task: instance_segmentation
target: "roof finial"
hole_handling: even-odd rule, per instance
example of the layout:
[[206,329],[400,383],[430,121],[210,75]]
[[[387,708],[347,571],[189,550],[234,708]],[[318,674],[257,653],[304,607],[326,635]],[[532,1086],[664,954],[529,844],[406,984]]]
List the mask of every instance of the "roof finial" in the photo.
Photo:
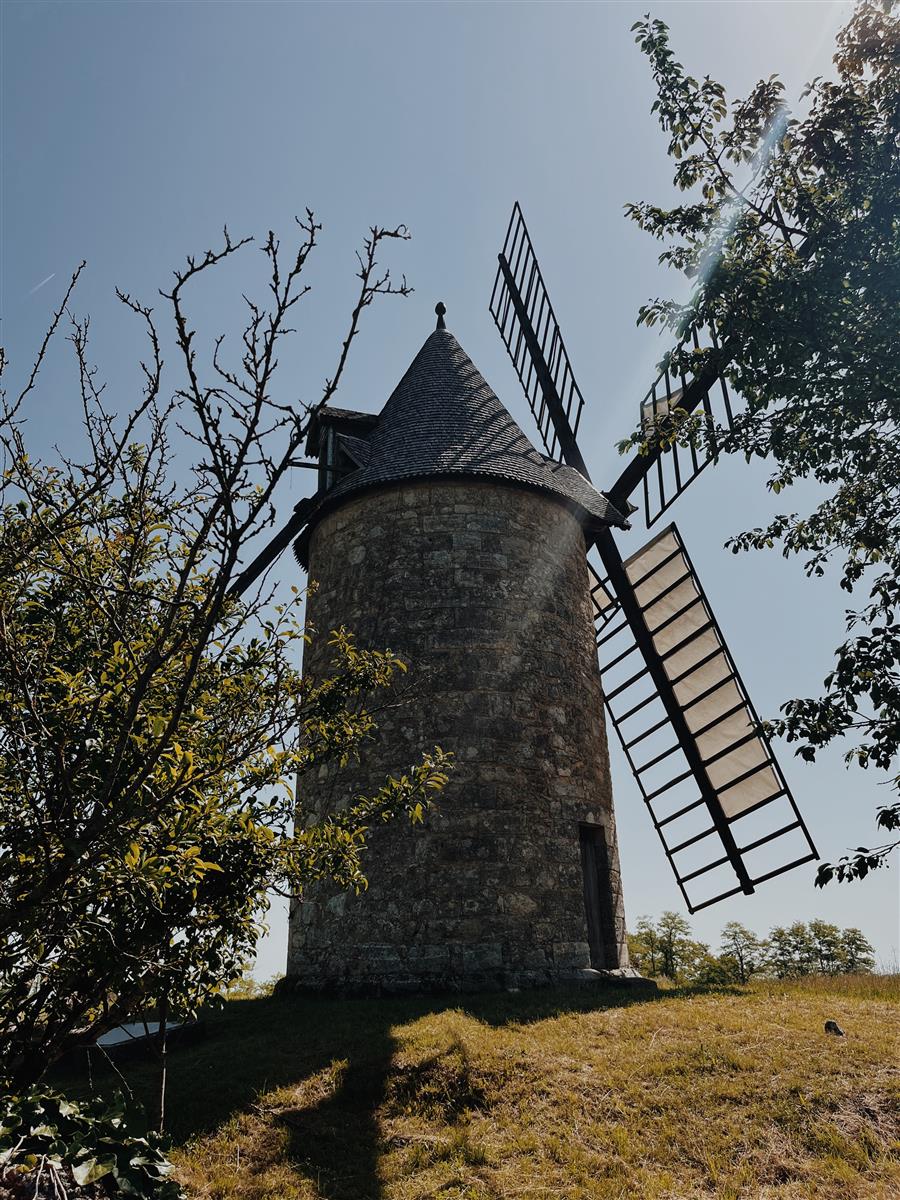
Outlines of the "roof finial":
[[435,307],[435,312],[437,316],[436,330],[442,330],[446,329],[444,318],[446,311],[446,307],[443,302],[439,301]]

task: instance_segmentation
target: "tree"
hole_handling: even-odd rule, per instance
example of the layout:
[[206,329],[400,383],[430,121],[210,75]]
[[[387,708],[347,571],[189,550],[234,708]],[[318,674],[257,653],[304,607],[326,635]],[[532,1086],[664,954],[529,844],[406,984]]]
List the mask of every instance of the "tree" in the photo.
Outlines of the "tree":
[[791,954],[794,974],[802,976],[816,973],[818,962],[816,947],[808,925],[804,922],[797,921],[787,928],[788,944]]
[[671,911],[664,911],[657,924],[657,934],[659,939],[661,960],[660,973],[672,979],[680,978],[695,955],[696,944],[691,938],[692,931],[689,922],[679,914]]
[[[0,537],[0,1077],[19,1088],[34,1082],[60,1053],[156,1006],[162,1020],[187,1015],[230,983],[253,950],[270,888],[297,895],[309,881],[326,876],[357,890],[365,885],[362,863],[368,827],[399,815],[418,820],[429,797],[445,781],[446,757],[438,749],[367,797],[346,796],[337,812],[306,824],[291,785],[296,775],[361,755],[405,665],[390,651],[359,650],[346,630],[331,633],[335,673],[314,683],[301,679],[294,663],[305,633],[299,621],[300,593],[276,605],[265,577],[252,583],[243,565],[274,517],[274,494],[295,460],[313,413],[336,392],[363,310],[379,296],[409,291],[376,269],[379,246],[406,231],[372,228],[359,259],[359,289],[334,373],[313,405],[288,404],[277,392],[277,357],[290,314],[307,289],[299,281],[320,227],[308,212],[298,250],[286,258],[271,232],[263,248],[269,276],[269,307],[250,300],[237,366],[229,364],[224,338],[215,340],[207,384],[185,304],[190,285],[244,247],[225,234],[223,246],[187,263],[167,295],[181,375],[171,399],[164,399],[162,341],[152,309],[118,293],[148,336],[141,401],[121,419],[110,412],[88,352],[88,322],[70,315],[77,270],[22,391],[0,409],[3,464]],[[29,454],[25,419],[47,346],[65,315],[75,356],[85,436],[84,455],[44,465]]]
[[815,959],[815,972],[822,974],[837,974],[843,969],[841,958],[842,933],[837,925],[821,920],[811,920],[808,926],[809,934]]
[[737,922],[728,922],[722,930],[719,955],[712,953],[707,945],[694,939],[689,921],[675,913],[666,911],[657,921],[642,916],[629,940],[629,950],[634,966],[643,973],[700,985],[747,984],[755,975],[766,974],[781,979],[811,975],[870,971],[874,964],[874,950],[859,929],[842,929],[820,920],[794,922],[788,927],[774,927],[765,940]]
[[734,960],[727,956],[716,955],[710,951],[708,947],[701,943],[695,943],[698,951],[690,967],[689,976],[689,982],[705,986],[723,986],[738,982],[736,965]]
[[771,930],[768,937],[769,953],[769,966],[777,978],[788,978],[808,975],[816,972],[818,961],[815,944],[808,927],[804,922],[794,922],[790,927],[776,927]]
[[[834,79],[815,78],[803,92],[804,115],[791,116],[777,76],[762,80],[729,110],[723,86],[708,77],[696,81],[674,57],[665,23],[647,18],[634,25],[637,42],[651,64],[657,95],[652,107],[668,140],[676,187],[691,194],[688,202],[666,209],[647,203],[628,205],[629,215],[645,230],[668,244],[659,260],[689,275],[695,285],[688,301],[656,300],[641,308],[639,322],[668,324],[679,343],[665,363],[675,376],[707,367],[720,370],[747,403],[731,429],[713,429],[677,413],[660,436],[714,440],[715,451],[773,460],[768,487],[776,495],[803,478],[820,484],[822,500],[810,513],[786,512],[731,539],[733,552],[779,546],[785,556],[801,555],[810,576],[821,576],[832,562],[847,593],[864,590],[863,602],[847,613],[848,639],[838,648],[821,697],[789,700],[773,725],[807,761],[838,738],[855,738],[846,760],[894,772],[900,747],[900,355],[900,306],[897,302],[900,249],[900,30],[897,0],[861,0],[837,38]],[[900,840],[890,840],[820,867],[816,883],[859,878],[883,865]],[[886,831],[900,830],[900,800],[879,807],[875,824]],[[717,345],[694,351],[691,334],[708,327],[717,330]],[[646,444],[647,433],[638,431],[630,443]]]
[[875,965],[875,956],[873,947],[858,928],[850,927],[842,931],[841,935],[839,953],[840,971],[844,973],[870,973]]
[[734,980],[744,985],[761,967],[764,954],[762,944],[753,932],[737,922],[728,922],[723,928],[720,945],[720,953],[723,960],[732,966]]
[[770,971],[779,979],[788,978],[794,974],[794,965],[791,939],[785,927],[777,926],[770,931],[767,941],[768,952],[767,965]]
[[820,920],[813,920],[808,923],[795,922],[789,928],[775,927],[770,931],[767,942],[760,944],[768,951],[765,965],[778,979],[817,974],[867,973],[873,968],[875,960],[873,947],[857,928],[839,929],[836,925]]
[[652,978],[658,976],[661,972],[661,959],[659,941],[655,926],[649,917],[641,917],[638,921],[633,934],[629,935],[628,944],[630,961],[638,970]]
[[693,978],[699,963],[708,956],[708,947],[693,940],[691,927],[687,920],[674,912],[664,912],[656,923],[646,916],[639,919],[634,932],[629,938],[629,955],[636,968],[652,977],[663,976],[673,980]]

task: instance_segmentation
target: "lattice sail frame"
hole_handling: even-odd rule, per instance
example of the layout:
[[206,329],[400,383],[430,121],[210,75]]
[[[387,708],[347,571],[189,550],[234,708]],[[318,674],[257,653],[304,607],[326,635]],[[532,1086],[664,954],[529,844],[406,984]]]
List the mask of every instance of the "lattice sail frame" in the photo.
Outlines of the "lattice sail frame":
[[670,525],[622,564],[650,638],[646,645],[662,667],[703,765],[700,778],[691,765],[642,659],[637,637],[607,579],[601,579],[589,564],[606,706],[686,903],[692,913],[819,857],[738,673],[676,527]]
[[[584,399],[576,381],[560,330],[518,201],[514,206],[501,254],[490,303],[490,309],[524,391],[547,454],[554,459],[561,454],[569,464],[583,470],[583,462],[572,462],[569,452],[578,432]],[[566,425],[561,438],[548,401],[548,389],[558,400]]]
[[[695,323],[688,328],[679,346],[699,351],[704,347],[716,351],[715,363],[682,375],[676,380],[666,367],[661,370],[640,406],[641,422],[645,435],[650,435],[653,421],[661,422],[662,438],[648,437],[650,453],[638,454],[628,463],[620,477],[607,493],[615,506],[620,508],[640,486],[642,490],[645,521],[649,530],[703,469],[718,458],[717,429],[733,429],[735,411],[723,371],[733,354],[728,345],[720,345],[716,330],[712,325]],[[774,195],[769,205],[769,214],[780,223],[782,239],[804,259],[813,252],[813,243],[805,239],[797,248],[784,226],[784,218]],[[683,432],[681,440],[672,441],[666,434],[673,431],[665,419],[675,410],[697,415]]]
[[[692,419],[683,445],[678,439],[652,450],[650,469],[645,471],[641,480],[645,521],[649,530],[689,485],[718,455],[715,433],[716,428],[733,428],[733,414],[731,398],[724,376],[717,371],[674,377],[668,369],[662,369],[640,405],[641,421],[648,436],[652,437],[653,426],[657,425],[664,433],[669,412],[685,412],[685,421]],[[701,341],[708,341],[715,350],[720,348],[714,331],[710,327],[702,331],[694,326],[687,339],[695,351],[701,351]]]

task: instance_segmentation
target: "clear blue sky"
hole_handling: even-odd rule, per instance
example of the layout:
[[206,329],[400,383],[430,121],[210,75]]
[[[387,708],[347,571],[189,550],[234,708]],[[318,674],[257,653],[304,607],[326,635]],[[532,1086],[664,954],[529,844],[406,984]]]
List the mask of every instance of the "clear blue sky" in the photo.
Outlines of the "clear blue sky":
[[[649,297],[681,289],[656,263],[657,247],[622,218],[626,200],[666,201],[672,192],[663,139],[649,114],[652,86],[628,28],[649,7],[671,25],[677,54],[695,75],[710,72],[738,95],[761,76],[779,71],[795,98],[806,79],[829,70],[834,34],[850,7],[845,3],[265,3],[4,0],[2,7],[2,335],[19,372],[28,364],[66,277],[83,256],[90,263],[76,307],[92,314],[96,355],[122,408],[134,392],[137,343],[112,294],[116,284],[149,301],[184,256],[213,244],[225,222],[235,235],[275,229],[290,239],[293,214],[311,205],[326,224],[296,347],[285,359],[283,397],[312,399],[333,365],[354,288],[354,248],[369,224],[407,222],[414,240],[390,250],[390,261],[417,289],[409,300],[385,302],[368,316],[338,403],[378,410],[433,324],[434,301],[446,301],[449,326],[526,430],[530,420],[486,308],[496,257],[513,200],[521,200],[588,404],[582,446],[598,482],[617,468],[615,441],[629,432],[664,343],[634,325],[638,306]],[[785,697],[815,692],[842,633],[843,598],[832,582],[807,583],[798,564],[773,555],[735,558],[721,549],[727,536],[773,511],[759,472],[730,461],[698,481],[673,511],[760,713],[771,716]],[[756,928],[813,916],[862,927],[888,963],[898,954],[898,871],[895,867],[862,885],[816,891],[805,868],[696,918],[697,933],[713,941],[724,920],[739,919]],[[885,791],[873,773],[846,773],[836,752],[807,767],[783,747],[780,758],[824,855],[875,839],[872,814]],[[677,891],[627,769],[614,747],[614,779],[629,918],[680,906]],[[35,436],[70,445],[77,434],[76,399],[61,354],[51,357],[34,411]],[[250,251],[198,299],[201,330],[235,329],[242,289],[253,285],[256,251]],[[278,911],[258,965],[264,975],[283,968],[285,924]],[[305,471],[284,499],[286,509],[308,486]],[[623,549],[641,544],[637,527]]]

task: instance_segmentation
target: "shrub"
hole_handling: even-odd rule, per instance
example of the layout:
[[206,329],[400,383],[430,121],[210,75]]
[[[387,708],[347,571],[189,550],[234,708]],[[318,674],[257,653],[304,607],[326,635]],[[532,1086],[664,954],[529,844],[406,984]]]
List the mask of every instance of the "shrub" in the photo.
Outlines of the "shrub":
[[173,1168],[165,1156],[162,1136],[142,1130],[138,1113],[127,1110],[123,1099],[118,1093],[112,1100],[74,1101],[56,1093],[35,1090],[5,1099],[0,1110],[0,1180],[17,1196],[63,1200],[72,1195],[140,1196],[143,1200],[182,1200],[184,1194],[171,1176]]

